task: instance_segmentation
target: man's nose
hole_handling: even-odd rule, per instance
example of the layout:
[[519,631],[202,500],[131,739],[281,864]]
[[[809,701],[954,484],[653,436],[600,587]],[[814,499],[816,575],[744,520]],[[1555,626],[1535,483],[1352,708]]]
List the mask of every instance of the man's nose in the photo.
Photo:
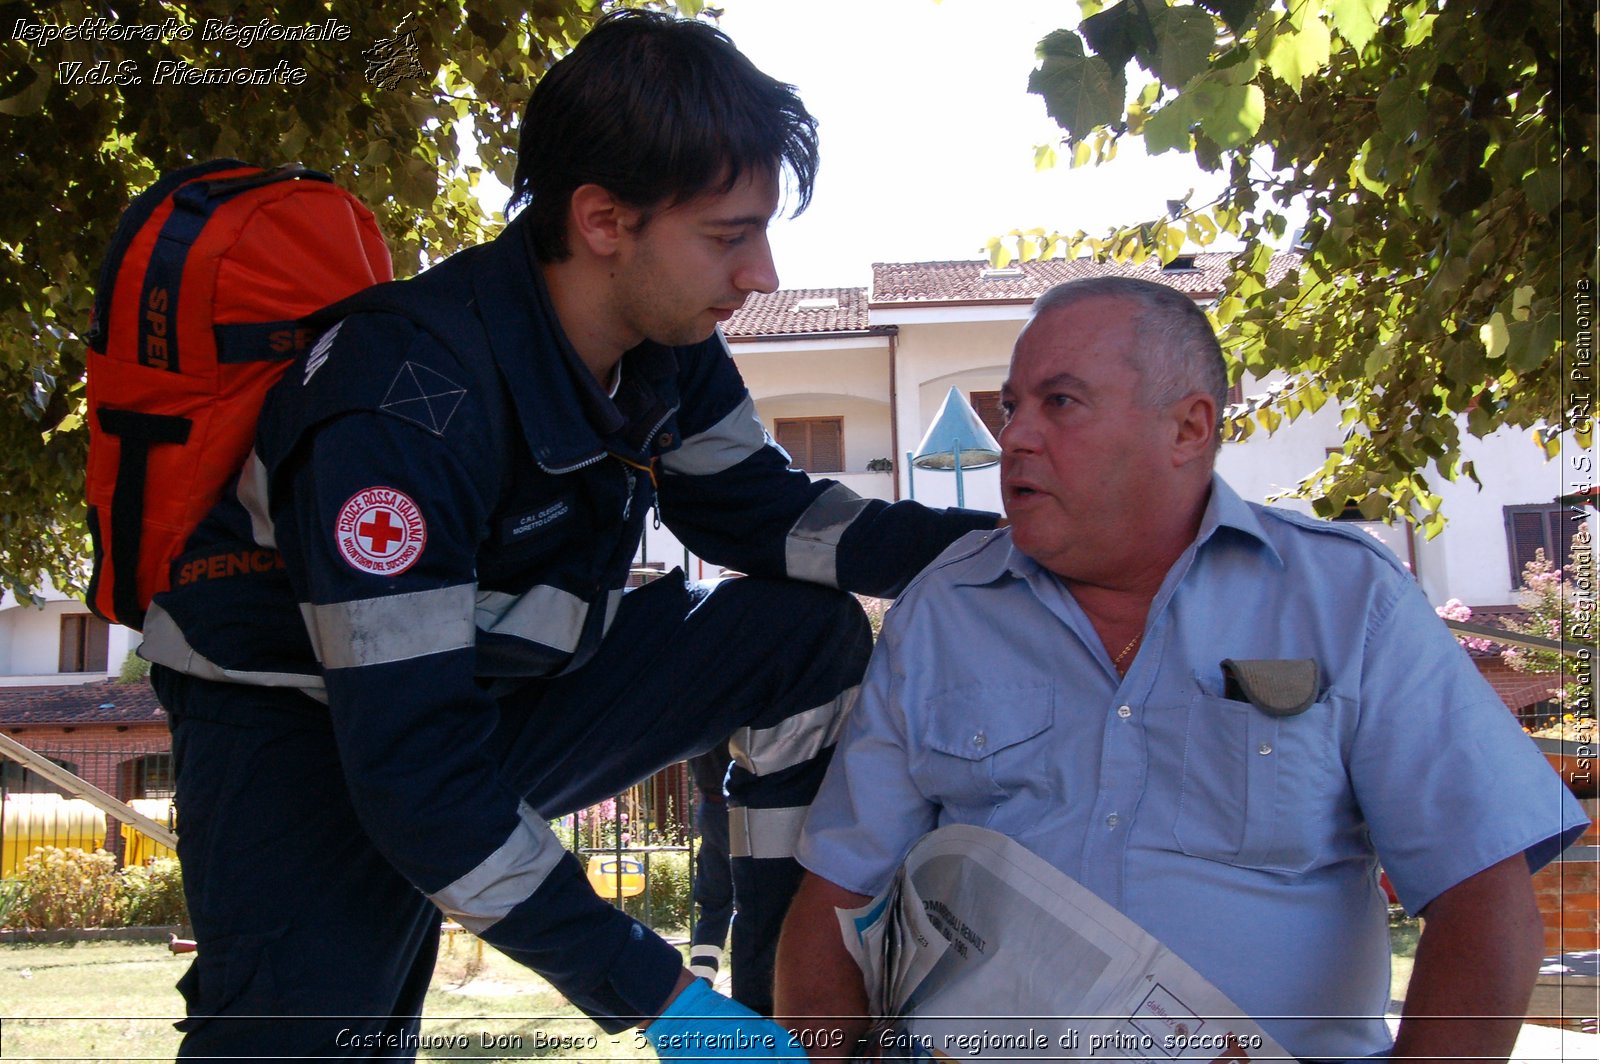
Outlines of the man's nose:
[[1031,426],[1030,419],[1019,409],[1014,410],[1002,427],[997,439],[1003,454],[1031,452],[1037,449],[1038,441],[1038,434]]
[[748,241],[748,253],[740,259],[732,281],[739,291],[769,293],[777,290],[779,281],[772,255],[769,241],[765,233]]

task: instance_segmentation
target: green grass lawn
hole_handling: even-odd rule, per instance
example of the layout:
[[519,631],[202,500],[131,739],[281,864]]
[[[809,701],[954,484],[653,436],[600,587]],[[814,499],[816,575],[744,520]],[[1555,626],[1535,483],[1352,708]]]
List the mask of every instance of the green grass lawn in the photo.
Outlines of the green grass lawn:
[[[81,943],[69,945],[0,945],[0,1060],[172,1060],[180,1037],[171,1024],[184,1013],[182,999],[173,986],[191,958],[171,954],[163,943]],[[537,976],[489,948],[480,953],[471,937],[462,934],[456,943],[443,945],[427,1000],[419,1060],[655,1060],[655,1054],[631,1033],[608,1037]]]

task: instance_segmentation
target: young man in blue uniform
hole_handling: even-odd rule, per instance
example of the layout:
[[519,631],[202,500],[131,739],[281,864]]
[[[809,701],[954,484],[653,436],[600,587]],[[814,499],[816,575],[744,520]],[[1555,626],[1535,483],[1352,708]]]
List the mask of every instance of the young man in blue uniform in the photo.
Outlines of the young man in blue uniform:
[[[1105,278],[1062,285],[1042,295],[1017,342],[1004,390],[1001,483],[1010,529],[956,544],[896,601],[798,851],[809,873],[784,929],[778,979],[778,1013],[838,1033],[836,1018],[865,1012],[862,976],[841,942],[835,907],[857,907],[882,890],[919,836],[946,823],[979,824],[1015,838],[1158,937],[1301,1060],[1332,1061],[1393,1053],[1396,1058],[1506,1058],[1526,1010],[1541,956],[1542,933],[1529,875],[1582,832],[1584,813],[1431,609],[1412,577],[1380,544],[1336,524],[1244,502],[1212,471],[1228,378],[1206,317],[1183,293],[1145,280]],[[1426,917],[1397,1040],[1388,1031],[1389,941],[1380,859],[1407,910]]]
[[[640,1024],[665,1057],[792,1053],[778,1028],[692,979],[672,946],[596,896],[546,824],[733,734],[732,834],[745,946],[735,945],[740,998],[768,1008],[772,943],[798,875],[791,846],[869,652],[869,628],[847,590],[891,596],[947,544],[995,516],[863,500],[836,483],[809,480],[765,435],[717,328],[752,293],[777,286],[766,233],[787,170],[804,207],[817,163],[814,122],[791,89],[762,74],[712,27],[631,11],[607,17],[539,82],[524,117],[513,198],[522,210],[497,240],[457,255],[334,325],[270,396],[239,485],[206,521],[174,571],[202,574],[156,599],[143,647],[173,725],[183,866],[200,953],[180,985],[188,1002],[183,1057],[389,1054],[413,1049],[442,912],[540,973],[611,1033]],[[653,510],[697,555],[752,575],[705,592],[668,578],[622,593],[647,513]],[[283,565],[232,577],[184,561],[264,546],[279,551]]]

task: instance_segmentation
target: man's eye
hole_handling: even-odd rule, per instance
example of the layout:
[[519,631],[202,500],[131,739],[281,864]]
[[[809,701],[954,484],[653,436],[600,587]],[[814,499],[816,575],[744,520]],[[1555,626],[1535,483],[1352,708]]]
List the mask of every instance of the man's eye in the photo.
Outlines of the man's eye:
[[1059,408],[1067,406],[1073,402],[1072,398],[1065,394],[1058,393],[1047,396],[1045,401],[1047,405]]
[[725,247],[736,247],[742,245],[747,239],[747,234],[741,233],[730,235],[718,235],[714,237],[719,243]]
[[997,405],[1002,416],[1002,424],[1008,424],[1014,415],[1015,409],[1015,403],[1007,401],[1002,401]]

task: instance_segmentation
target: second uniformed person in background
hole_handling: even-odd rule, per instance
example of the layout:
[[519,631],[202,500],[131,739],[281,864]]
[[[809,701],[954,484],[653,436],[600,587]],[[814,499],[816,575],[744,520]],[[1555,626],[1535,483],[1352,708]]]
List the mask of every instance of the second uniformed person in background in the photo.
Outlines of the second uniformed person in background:
[[[330,329],[268,399],[244,476],[191,540],[189,557],[257,545],[281,551],[283,568],[175,587],[151,608],[143,649],[174,730],[182,863],[200,953],[181,985],[188,1007],[182,1056],[343,1056],[413,1050],[443,913],[541,974],[610,1033],[641,1025],[663,1058],[758,1054],[803,1056],[780,1029],[694,980],[671,945],[597,896],[546,824],[733,735],[728,785],[735,873],[750,952],[733,957],[738,999],[769,1012],[772,945],[798,875],[791,848],[869,654],[869,626],[848,591],[891,596],[946,545],[996,516],[861,499],[838,483],[807,478],[766,436],[717,327],[755,293],[778,286],[766,234],[787,172],[803,208],[817,167],[815,123],[791,88],[761,73],[713,27],[642,12],[611,14],[540,80],[523,118],[513,203],[523,208],[496,240],[456,255]],[[696,555],[752,575],[704,591],[672,578],[622,592],[651,508]]]

